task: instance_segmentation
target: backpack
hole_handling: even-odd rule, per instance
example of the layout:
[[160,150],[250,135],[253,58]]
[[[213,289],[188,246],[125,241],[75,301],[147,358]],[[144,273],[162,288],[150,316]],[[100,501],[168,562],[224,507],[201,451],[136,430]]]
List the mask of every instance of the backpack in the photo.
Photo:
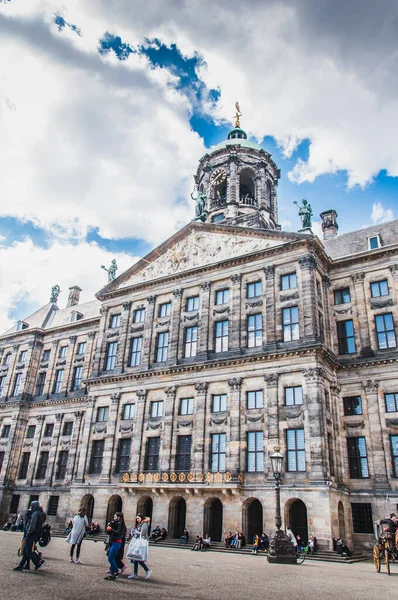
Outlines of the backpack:
[[44,547],[48,545],[51,540],[51,525],[47,524],[42,526],[41,533],[40,537],[38,542],[40,547]]

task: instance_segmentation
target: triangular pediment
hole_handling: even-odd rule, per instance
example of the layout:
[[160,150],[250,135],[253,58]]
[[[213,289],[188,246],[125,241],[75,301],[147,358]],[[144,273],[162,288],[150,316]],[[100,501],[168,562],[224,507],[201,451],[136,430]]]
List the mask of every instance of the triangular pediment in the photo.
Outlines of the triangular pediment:
[[247,228],[198,223],[193,222],[185,227],[139,261],[100,292],[99,296],[121,289],[192,270],[197,268],[268,249],[302,239],[303,235],[272,230],[252,230]]

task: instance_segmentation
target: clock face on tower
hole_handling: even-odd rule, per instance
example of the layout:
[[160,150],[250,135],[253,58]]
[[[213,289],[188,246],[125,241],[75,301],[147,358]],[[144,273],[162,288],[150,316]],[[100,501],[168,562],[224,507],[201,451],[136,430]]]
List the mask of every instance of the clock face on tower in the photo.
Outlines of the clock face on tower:
[[226,171],[222,168],[217,168],[212,174],[210,178],[210,183],[213,185],[217,185],[221,183],[225,180],[226,176]]

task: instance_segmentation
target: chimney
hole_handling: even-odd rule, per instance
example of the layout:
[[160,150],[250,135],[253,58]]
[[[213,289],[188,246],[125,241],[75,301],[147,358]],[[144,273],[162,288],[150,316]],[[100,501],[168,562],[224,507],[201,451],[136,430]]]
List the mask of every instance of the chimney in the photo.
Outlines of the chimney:
[[80,292],[83,290],[78,286],[73,286],[69,288],[69,294],[67,304],[67,308],[72,307],[78,305],[80,297]]
[[321,225],[323,233],[323,238],[325,241],[334,237],[337,236],[338,228],[337,219],[338,213],[333,209],[331,209],[320,213],[320,216],[322,221]]

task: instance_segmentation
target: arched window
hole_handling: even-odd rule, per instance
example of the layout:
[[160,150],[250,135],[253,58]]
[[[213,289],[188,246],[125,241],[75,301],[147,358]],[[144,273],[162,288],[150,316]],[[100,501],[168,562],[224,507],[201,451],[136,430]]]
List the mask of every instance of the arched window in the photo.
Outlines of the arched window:
[[241,171],[240,176],[240,186],[239,199],[240,203],[253,206],[255,203],[256,194],[255,193],[255,174],[250,168],[246,168]]

